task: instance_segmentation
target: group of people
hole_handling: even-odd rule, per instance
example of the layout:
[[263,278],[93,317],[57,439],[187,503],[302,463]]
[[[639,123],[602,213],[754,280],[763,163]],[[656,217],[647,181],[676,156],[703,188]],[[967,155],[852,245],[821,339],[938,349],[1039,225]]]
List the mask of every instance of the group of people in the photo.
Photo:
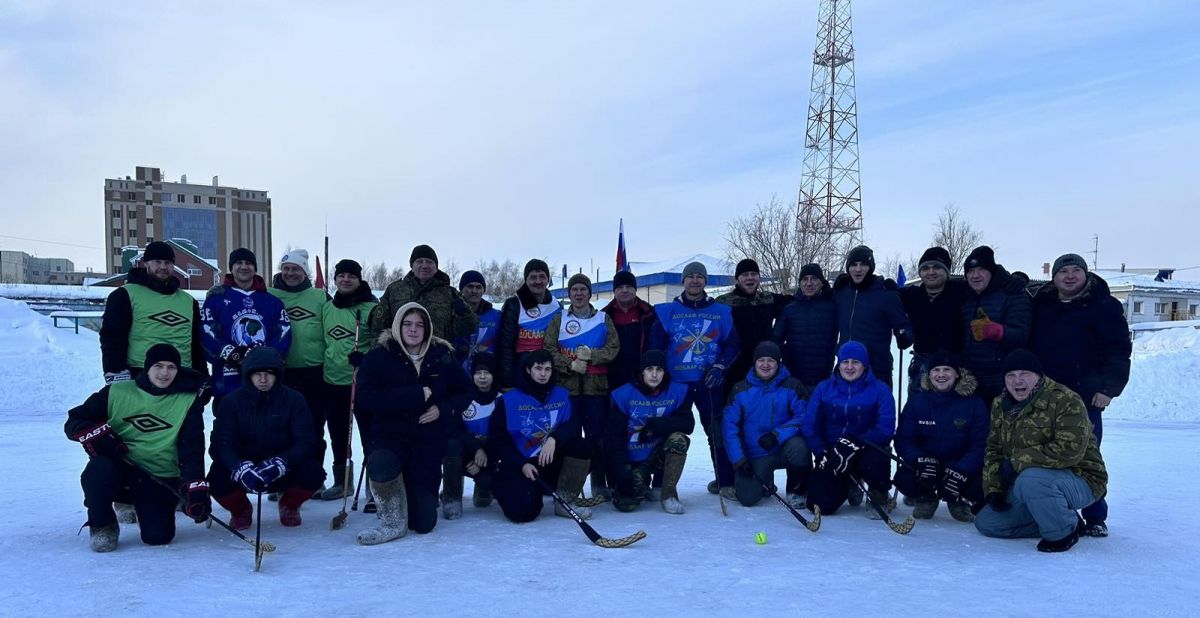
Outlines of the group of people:
[[[374,526],[358,534],[359,544],[371,545],[433,530],[439,518],[461,518],[465,476],[473,479],[472,503],[481,509],[495,501],[511,522],[537,519],[547,494],[557,490],[556,515],[588,517],[604,501],[625,513],[650,500],[672,515],[685,512],[678,488],[698,414],[714,472],[709,492],[750,507],[777,490],[775,471],[786,470],[783,492],[789,505],[828,515],[867,499],[876,519],[896,507],[888,494],[893,485],[911,502],[915,518],[930,518],[944,501],[951,516],[992,537],[1041,537],[1039,551],[1065,551],[1082,536],[1107,536],[1106,471],[1099,450],[1102,411],[1129,380],[1130,341],[1122,307],[1082,258],[1070,253],[1055,260],[1050,281],[1038,287],[998,264],[990,247],[977,247],[965,260],[963,277],[952,277],[949,252],[933,246],[919,260],[920,284],[902,287],[876,274],[871,248],[854,247],[832,286],[816,263],[802,268],[794,297],[766,291],[754,260],[737,263],[734,289],[714,299],[706,291],[708,272],[698,261],[684,267],[679,297],[653,306],[637,296],[637,277],[626,271],[614,275],[612,300],[597,310],[587,275],[570,277],[562,306],[549,291],[550,269],[542,259],[528,260],[522,286],[497,309],[487,298],[487,280],[477,271],[464,272],[455,288],[427,244],[412,249],[409,272],[376,297],[353,259],[336,263],[333,296],[313,287],[305,250],[287,251],[270,286],[258,274],[255,254],[240,248],[229,255],[230,272],[200,305],[177,287],[171,246],[150,242],[124,286],[109,296],[100,335],[106,386],[70,413],[65,431],[91,455],[82,478],[93,550],[110,551],[118,545],[119,521],[138,520],[144,543],[170,542],[177,507],[199,522],[208,519],[212,498],[229,511],[232,528],[248,529],[254,517],[250,494],[275,498],[283,526],[301,525],[300,506],[309,499],[343,499],[354,490],[351,427],[357,422]],[[913,349],[906,401],[899,416],[893,391],[893,346]],[[204,408],[211,396],[214,415],[207,473],[203,470]],[[324,471],[327,446],[332,452],[331,477]]]

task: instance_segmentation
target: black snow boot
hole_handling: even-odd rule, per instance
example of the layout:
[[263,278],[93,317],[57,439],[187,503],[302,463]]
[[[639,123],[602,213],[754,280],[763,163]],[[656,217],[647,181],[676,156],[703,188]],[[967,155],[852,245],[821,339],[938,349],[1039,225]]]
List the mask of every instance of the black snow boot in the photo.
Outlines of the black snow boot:
[[1077,515],[1078,521],[1077,526],[1064,538],[1052,541],[1047,539],[1042,539],[1037,546],[1037,551],[1048,553],[1055,553],[1068,551],[1077,543],[1085,525],[1083,519]]
[[464,488],[463,481],[463,461],[461,457],[444,457],[442,461],[443,475],[442,510],[442,514],[445,519],[450,520],[461,518],[462,514],[462,500]]

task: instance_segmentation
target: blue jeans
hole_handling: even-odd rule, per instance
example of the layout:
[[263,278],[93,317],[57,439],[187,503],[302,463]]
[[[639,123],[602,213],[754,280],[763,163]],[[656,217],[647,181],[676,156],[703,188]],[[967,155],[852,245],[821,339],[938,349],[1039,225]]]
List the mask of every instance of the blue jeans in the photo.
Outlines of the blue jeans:
[[1068,469],[1029,468],[1020,473],[1009,490],[1007,498],[1011,506],[1009,510],[1004,512],[995,511],[990,505],[983,508],[976,517],[975,526],[985,536],[1003,538],[1031,538],[1039,536],[1047,540],[1056,541],[1066,537],[1078,526],[1076,511],[1093,503],[1095,499],[1086,481]]

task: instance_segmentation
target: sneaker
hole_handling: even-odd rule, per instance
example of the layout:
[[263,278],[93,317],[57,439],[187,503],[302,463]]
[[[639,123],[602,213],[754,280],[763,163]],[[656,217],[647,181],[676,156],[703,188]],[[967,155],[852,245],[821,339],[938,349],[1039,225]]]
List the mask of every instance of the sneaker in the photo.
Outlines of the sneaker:
[[90,530],[90,547],[95,552],[102,553],[114,551],[117,547],[119,538],[120,528],[118,522],[114,522],[106,526],[100,527],[92,527]]
[[1086,524],[1081,535],[1096,538],[1103,538],[1109,535],[1108,529],[1104,521]]
[[707,489],[708,493],[715,495],[719,493],[719,489],[718,482],[715,480],[708,482]]
[[975,517],[970,508],[966,503],[960,502],[948,503],[948,510],[953,519],[960,522],[969,523],[974,521]]
[[940,502],[936,499],[923,499],[915,501],[912,512],[913,519],[931,519],[938,508]]
[[801,494],[787,493],[786,500],[791,507],[796,510],[800,510],[806,508],[806,496]]

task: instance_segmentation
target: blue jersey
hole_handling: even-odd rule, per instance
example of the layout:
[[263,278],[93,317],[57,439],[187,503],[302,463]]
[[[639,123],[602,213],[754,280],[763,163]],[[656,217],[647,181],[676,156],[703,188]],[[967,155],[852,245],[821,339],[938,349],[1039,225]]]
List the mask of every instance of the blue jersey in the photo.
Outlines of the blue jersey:
[[516,388],[504,394],[507,429],[517,450],[526,458],[536,457],[541,451],[544,441],[554,429],[571,419],[571,408],[568,394],[565,388],[555,386],[543,403],[532,396]]
[[461,414],[466,430],[475,437],[480,439],[484,438],[488,435],[490,418],[496,407],[496,403],[502,396],[498,396],[489,403],[483,403],[476,401],[471,401],[466,408]]
[[673,379],[686,383],[695,383],[702,379],[706,370],[719,362],[727,367],[736,355],[738,345],[730,306],[710,300],[702,306],[688,306],[677,300],[656,305],[654,309],[659,319],[659,327],[667,334],[664,349],[668,359],[668,370]]
[[627,452],[628,461],[634,464],[640,464],[646,460],[666,436],[656,436],[648,440],[642,440],[639,433],[649,419],[668,415],[680,407],[687,398],[688,388],[684,383],[672,382],[665,390],[654,396],[649,396],[643,393],[632,384],[625,384],[614,391],[611,396],[613,405],[626,416]]
[[261,278],[256,276],[253,290],[245,291],[232,284],[231,278],[227,277],[226,284],[210,291],[205,300],[201,312],[203,345],[207,358],[213,366],[213,384],[215,395],[225,395],[235,390],[242,384],[237,367],[226,366],[220,355],[226,347],[245,347],[272,346],[285,358],[291,342],[290,322],[282,301],[267,292]]
[[467,349],[463,363],[464,368],[470,374],[471,360],[476,354],[485,353],[495,354],[498,340],[501,312],[495,308],[490,308],[478,315],[479,324],[475,332],[469,336],[457,339],[454,346],[458,349]]

